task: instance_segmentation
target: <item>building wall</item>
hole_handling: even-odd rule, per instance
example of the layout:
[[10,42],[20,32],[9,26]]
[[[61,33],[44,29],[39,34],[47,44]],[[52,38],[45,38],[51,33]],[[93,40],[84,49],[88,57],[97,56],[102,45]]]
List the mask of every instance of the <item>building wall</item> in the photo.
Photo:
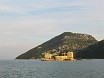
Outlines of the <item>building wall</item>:
[[67,59],[67,56],[55,56],[55,60],[63,60]]
[[44,58],[47,59],[51,59],[52,55],[53,54],[45,53]]
[[47,53],[44,54],[44,59],[47,60],[52,60],[53,58],[52,57],[54,56],[54,60],[74,60],[73,53],[74,52],[69,52],[65,55],[59,56],[56,55],[55,57],[54,55]]
[[73,53],[74,52],[68,52],[67,55],[68,58],[74,58]]
[[74,59],[73,54],[73,52],[68,52],[66,56],[55,56],[55,60],[73,60]]

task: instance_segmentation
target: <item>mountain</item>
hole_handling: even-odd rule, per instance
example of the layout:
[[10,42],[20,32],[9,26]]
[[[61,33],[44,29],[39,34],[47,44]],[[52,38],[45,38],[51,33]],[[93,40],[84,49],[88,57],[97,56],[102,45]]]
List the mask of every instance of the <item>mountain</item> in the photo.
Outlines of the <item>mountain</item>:
[[80,58],[91,59],[104,59],[104,40],[103,40],[101,41],[100,41],[94,44],[89,46],[86,48],[82,50],[79,50],[76,54],[76,58]]
[[60,52],[64,52],[73,51],[73,52],[78,50],[83,49],[87,47],[92,44],[96,43],[97,41],[95,38],[90,35],[86,34],[75,33],[69,32],[65,32],[61,34],[42,44],[32,49],[31,49],[25,53],[20,55],[17,57],[15,58],[18,59],[29,59],[33,58],[36,59],[41,58],[43,53],[47,52],[51,53]]

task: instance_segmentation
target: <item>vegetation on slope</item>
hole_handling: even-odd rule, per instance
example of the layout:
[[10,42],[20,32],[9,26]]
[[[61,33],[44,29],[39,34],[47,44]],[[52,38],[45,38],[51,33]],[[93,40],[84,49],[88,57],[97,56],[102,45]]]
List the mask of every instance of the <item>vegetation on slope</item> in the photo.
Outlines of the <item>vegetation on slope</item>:
[[76,58],[80,58],[91,59],[103,59],[104,57],[104,40],[101,41],[89,46],[88,48],[81,50],[79,50],[76,54]]
[[97,41],[95,38],[90,35],[77,33],[65,32],[61,34],[60,35],[55,37],[52,39],[36,47],[21,55],[20,55],[15,59],[26,59],[35,58],[36,59],[41,58],[43,53],[46,52],[53,53],[58,52],[62,52],[75,51],[83,49],[87,47],[92,44],[96,43]]

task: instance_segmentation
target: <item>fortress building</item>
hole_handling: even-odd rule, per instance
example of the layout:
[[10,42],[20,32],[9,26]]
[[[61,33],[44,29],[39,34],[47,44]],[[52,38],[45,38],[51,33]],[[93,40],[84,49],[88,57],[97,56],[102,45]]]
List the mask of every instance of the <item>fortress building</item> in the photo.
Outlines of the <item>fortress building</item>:
[[[75,61],[73,52],[68,52],[66,53],[65,53],[59,56],[57,55],[54,56],[54,55],[47,53],[44,54],[44,60],[48,61],[49,60],[59,60],[60,61],[69,60],[73,61],[74,59]],[[54,58],[55,59],[52,58],[53,56]]]
[[73,52],[67,52],[65,56],[55,56],[55,60],[63,60],[61,61],[66,60],[74,60]]
[[52,59],[52,54],[46,53],[45,52],[44,58],[47,59]]

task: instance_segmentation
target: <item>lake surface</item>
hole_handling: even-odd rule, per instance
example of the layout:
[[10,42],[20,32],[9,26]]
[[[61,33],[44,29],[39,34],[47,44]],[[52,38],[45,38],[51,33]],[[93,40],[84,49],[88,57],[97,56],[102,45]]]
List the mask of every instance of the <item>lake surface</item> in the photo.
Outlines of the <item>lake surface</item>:
[[84,60],[69,62],[71,61],[53,61],[51,62],[47,61],[31,60],[0,60],[0,78],[104,78],[104,60],[102,59],[95,59],[93,60]]

